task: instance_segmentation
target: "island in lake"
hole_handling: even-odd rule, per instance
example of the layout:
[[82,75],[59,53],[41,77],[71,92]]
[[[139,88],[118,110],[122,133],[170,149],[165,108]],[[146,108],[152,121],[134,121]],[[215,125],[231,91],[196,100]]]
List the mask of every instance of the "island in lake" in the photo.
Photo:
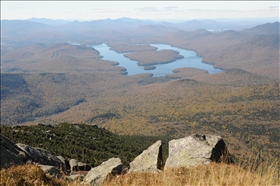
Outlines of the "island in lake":
[[150,66],[144,66],[144,70],[152,70],[156,69],[156,66],[152,66],[154,65]]
[[151,65],[160,64],[169,63],[178,59],[184,58],[184,56],[180,55],[179,52],[172,50],[168,50],[164,49],[166,50],[152,51],[136,52],[128,53],[130,54],[125,54],[123,55],[131,60],[138,61],[138,65],[140,66],[144,66]]

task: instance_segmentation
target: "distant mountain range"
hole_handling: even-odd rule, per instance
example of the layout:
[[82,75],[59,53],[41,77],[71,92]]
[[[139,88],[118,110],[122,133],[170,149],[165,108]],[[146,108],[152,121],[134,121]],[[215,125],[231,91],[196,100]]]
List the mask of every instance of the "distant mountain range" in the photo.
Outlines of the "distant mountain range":
[[34,17],[26,20],[34,22],[36,22],[49,25],[61,25],[71,22],[71,21],[64,20],[60,19],[56,20],[44,18],[36,18]]
[[141,27],[145,25],[159,25],[168,28],[190,31],[200,29],[207,29],[212,31],[235,30],[240,30],[253,27],[262,24],[268,23],[268,20],[258,20],[250,21],[246,20],[242,21],[242,20],[218,19],[218,21],[214,20],[206,20],[208,19],[200,20],[190,20],[179,23],[175,23],[163,21],[156,21],[136,19],[129,18],[123,17],[125,18],[113,19],[104,19],[88,21],[74,21],[58,19],[57,20],[44,18],[32,18],[25,20],[1,20],[2,28],[6,29],[8,27],[17,27],[12,25],[25,24],[29,27],[34,23],[33,26],[31,27],[43,27],[43,25],[35,24],[35,23],[39,23],[50,26],[55,27],[57,30],[59,26],[60,29],[75,27],[77,26],[85,28],[94,28],[102,26],[106,26],[107,28],[111,28],[116,26],[119,28],[137,28]]
[[67,33],[72,32],[80,32],[89,31],[94,32],[98,30],[116,30],[149,29],[158,27],[156,31],[162,31],[164,30],[169,32],[179,30],[187,31],[191,31],[201,29],[205,29],[211,31],[216,31],[234,30],[239,31],[244,29],[248,29],[261,24],[270,23],[266,22],[259,22],[257,21],[253,22],[243,21],[245,22],[229,21],[201,20],[189,20],[184,22],[178,23],[174,23],[163,21],[162,22],[147,20],[143,20],[127,18],[122,18],[113,20],[111,19],[107,19],[88,21],[83,22],[79,21],[55,20],[43,18],[32,18],[27,20],[1,20],[2,36],[9,36],[11,37],[15,35],[32,35],[42,31],[61,32]]
[[[235,68],[256,72],[274,78],[278,77],[277,68],[279,65],[279,37],[279,22],[261,24],[248,27],[242,22],[237,23],[233,21],[229,22],[221,22],[213,20],[191,20],[180,23],[160,22],[127,18],[122,18],[114,20],[108,19],[80,22],[82,21],[70,21],[31,18],[30,20],[1,20],[1,29],[2,33],[1,38],[1,56],[10,51],[39,43],[43,43],[51,46],[57,43],[75,42],[85,45],[92,45],[104,43],[116,43],[123,42],[132,44],[147,43],[167,43],[179,47],[189,49],[196,51],[198,55],[203,56],[203,60],[209,63],[215,64],[215,67],[224,69]],[[264,66],[264,62],[268,63]]]
[[[246,30],[247,33],[254,32],[265,32],[270,29],[269,33],[279,33],[279,22],[272,23],[257,21],[259,20],[249,21],[224,20],[220,21],[212,20],[190,20],[179,23],[174,23],[163,21],[139,20],[140,19],[122,18],[113,20],[111,19],[107,19],[88,21],[79,21],[55,20],[43,18],[32,18],[27,20],[1,20],[1,39],[2,46],[9,45],[13,45],[13,47],[27,46],[27,45],[40,42],[45,43],[53,43],[64,42],[69,40],[82,41],[89,41],[90,44],[94,41],[98,43],[117,38],[133,38],[135,41],[138,38],[160,36],[170,33],[174,33],[184,31],[192,31],[201,29],[213,32],[221,32],[229,30],[232,30],[231,34],[235,33],[232,31],[239,31]],[[264,28],[261,24],[265,24],[269,28]],[[252,27],[257,27],[251,30]],[[5,53],[5,48],[3,52]]]

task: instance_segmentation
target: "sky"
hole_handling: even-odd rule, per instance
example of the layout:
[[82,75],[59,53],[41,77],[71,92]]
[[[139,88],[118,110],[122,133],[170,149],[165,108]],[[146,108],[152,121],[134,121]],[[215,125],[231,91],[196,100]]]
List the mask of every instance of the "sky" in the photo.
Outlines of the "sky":
[[94,20],[111,18],[109,19],[117,19],[123,17],[127,17],[139,19],[160,20],[180,20],[203,19],[232,18],[258,18],[279,17],[279,1],[1,1],[1,19],[22,19],[28,19],[33,17],[40,18],[74,20]]

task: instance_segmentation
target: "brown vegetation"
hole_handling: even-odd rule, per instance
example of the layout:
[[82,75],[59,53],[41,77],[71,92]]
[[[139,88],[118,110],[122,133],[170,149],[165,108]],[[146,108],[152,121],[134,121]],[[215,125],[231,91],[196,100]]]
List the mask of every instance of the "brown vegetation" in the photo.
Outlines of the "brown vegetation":
[[248,170],[241,169],[241,168],[235,165],[219,164],[213,163],[209,165],[203,165],[196,167],[188,168],[184,168],[165,170],[162,174],[144,173],[133,173],[120,176],[113,179],[105,184],[105,186],[121,185],[126,186],[131,186],[144,185],[142,186],[155,185],[165,186],[174,185],[182,186],[189,185],[279,185],[279,176],[274,166],[268,167],[264,170],[252,172]]
[[[37,165],[29,164],[24,164],[26,165],[18,166],[13,166],[7,169],[5,168],[1,169],[0,172],[1,174],[0,185],[7,186],[21,185],[24,186],[31,185],[52,186],[64,186],[68,185],[67,181],[65,181],[61,179],[55,178],[51,178],[47,177],[43,170]],[[70,184],[73,185],[75,184]]]
[[74,72],[78,73],[82,72],[82,74],[87,73],[99,72],[106,71],[121,71],[125,69],[118,67],[113,67],[117,62],[105,62],[100,59],[99,52],[95,50],[91,47],[84,46],[80,46],[61,43],[63,44],[57,44],[54,46],[46,46],[42,44],[37,44],[8,53],[5,54],[2,58],[3,62],[2,69],[7,72],[28,73],[36,72],[47,73],[52,72],[56,73],[67,72],[67,73]]
[[[146,186],[155,185],[159,186],[178,185],[230,185],[280,185],[279,174],[275,165],[263,165],[254,170],[248,169],[243,169],[235,165],[219,164],[213,163],[209,165],[203,165],[191,168],[183,168],[166,170],[161,173],[133,173],[112,177],[108,177],[103,186],[114,186],[118,185],[127,186],[136,186],[141,185]],[[0,185],[5,185],[9,186],[14,185],[51,185],[62,186],[83,185],[83,183],[77,180],[72,182],[66,181],[64,174],[61,179],[47,177],[40,168],[36,165],[29,164],[21,166],[13,166],[7,169],[1,169],[1,176]]]
[[[279,134],[278,126],[279,114],[278,85],[271,80],[240,71],[225,72],[213,75],[206,75],[199,77],[194,76],[198,81],[188,79],[174,80],[167,78],[154,78],[147,75],[139,75],[127,77],[120,75],[115,75],[110,78],[106,74],[96,73],[95,75],[77,74],[37,74],[21,75],[28,85],[28,89],[22,87],[22,91],[14,92],[13,96],[9,95],[1,100],[2,118],[2,124],[22,123],[29,124],[35,123],[54,124],[61,122],[96,124],[116,133],[124,134],[169,135],[179,137],[189,135],[195,132],[214,133],[224,136],[233,152],[236,156],[251,155],[251,151],[256,152],[260,151],[266,153],[266,157],[275,156],[279,153],[279,146],[277,138]],[[235,81],[233,77],[238,77]]]
[[[157,42],[167,43],[174,46],[182,48],[196,51],[198,55],[202,56],[204,62],[212,64],[217,68],[228,69],[235,68],[244,70],[275,79],[279,79],[279,34],[262,34],[252,31],[249,35],[246,31],[242,32],[228,31],[220,33],[212,33],[204,30],[190,32],[182,31],[166,35],[163,37],[158,38]],[[279,33],[279,27],[277,32]]]
[[175,69],[173,70],[173,74],[166,75],[169,77],[176,78],[185,78],[194,79],[196,77],[204,77],[204,76],[208,78],[209,78],[208,73],[206,70],[203,70],[189,67],[187,68],[181,68]]

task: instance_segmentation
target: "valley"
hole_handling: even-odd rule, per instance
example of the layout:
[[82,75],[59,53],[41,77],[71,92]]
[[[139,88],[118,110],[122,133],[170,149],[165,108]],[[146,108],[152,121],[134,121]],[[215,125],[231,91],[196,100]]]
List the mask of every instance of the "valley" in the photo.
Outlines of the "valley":
[[[222,136],[228,144],[231,153],[238,158],[246,158],[260,152],[264,159],[278,158],[280,151],[279,138],[280,134],[279,123],[280,104],[279,99],[279,22],[260,25],[243,30],[232,30],[214,33],[205,29],[191,30],[182,30],[178,28],[159,25],[148,25],[142,21],[136,22],[129,28],[120,28],[120,24],[113,21],[107,27],[101,24],[94,30],[90,29],[91,22],[85,24],[75,22],[56,28],[36,23],[38,29],[28,30],[18,38],[13,40],[13,32],[9,33],[15,25],[4,27],[4,35],[11,35],[5,39],[6,43],[15,45],[4,45],[1,55],[1,125],[10,126],[30,126],[39,124],[54,125],[65,122],[76,124],[96,125],[117,134],[124,135],[165,136],[177,138],[196,133],[208,133]],[[104,60],[98,51],[91,47],[105,42],[112,50],[122,53],[126,52],[127,57],[145,64],[165,60],[169,61],[179,57],[178,54],[157,52],[155,48],[150,43],[167,44],[172,46],[195,51],[203,61],[225,71],[214,74],[210,74],[205,70],[188,67],[174,69],[173,74],[157,77],[153,77],[150,72],[128,76],[125,68],[118,66],[116,61]],[[81,43],[81,45],[71,45],[67,41]],[[62,31],[66,28],[71,29],[72,33]],[[153,56],[147,61],[148,54]],[[80,25],[79,29],[74,25]],[[42,29],[46,32],[44,36]]]

